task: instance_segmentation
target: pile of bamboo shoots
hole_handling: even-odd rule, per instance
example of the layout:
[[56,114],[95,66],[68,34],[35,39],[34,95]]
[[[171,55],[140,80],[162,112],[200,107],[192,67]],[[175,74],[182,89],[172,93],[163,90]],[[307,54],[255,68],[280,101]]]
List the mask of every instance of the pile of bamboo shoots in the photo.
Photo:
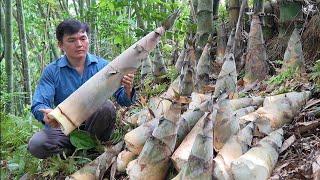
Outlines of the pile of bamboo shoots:
[[[222,65],[220,72],[216,80],[214,91],[208,92],[204,89],[210,82],[210,70],[201,68],[210,65],[208,51],[212,38],[207,42],[197,68],[194,53],[195,49],[190,42],[182,51],[175,65],[180,72],[179,76],[162,95],[149,99],[149,104],[139,112],[125,120],[138,126],[124,135],[125,147],[122,152],[117,151],[117,158],[113,158],[114,166],[118,172],[127,173],[129,179],[145,180],[160,180],[168,178],[168,169],[172,163],[177,172],[173,179],[221,179],[226,180],[239,179],[268,179],[278,159],[278,154],[283,142],[283,126],[290,123],[310,97],[311,92],[291,92],[272,96],[260,97],[251,97],[237,98],[237,74],[234,52],[234,37],[235,33],[231,33],[223,59],[221,60],[222,53],[217,57]],[[73,110],[85,108],[92,104],[80,103],[75,108],[67,109],[79,96],[79,92],[86,91],[86,88],[80,88],[77,95],[72,95],[50,114],[57,119],[63,125],[65,134],[69,132],[89,115],[78,114],[74,118]],[[148,59],[144,51],[148,51],[155,47],[160,36],[166,28],[161,28],[148,35],[147,40],[141,40],[130,49],[137,59]],[[114,81],[113,76],[119,72],[119,78],[130,69],[126,67],[123,71],[115,61],[106,71],[102,71],[99,75]],[[263,40],[261,30],[257,17],[255,17],[252,26],[258,25],[249,36],[259,36],[259,39],[252,37],[251,44],[260,44]],[[246,66],[251,69],[250,74],[245,77],[249,83],[256,79],[261,80],[264,76],[252,78],[256,71],[256,67]],[[95,97],[89,97],[93,102],[101,96],[99,89],[96,85],[90,84],[93,80],[86,84],[90,90],[98,88]],[[253,138],[255,133],[266,136],[253,145]],[[253,60],[264,64],[266,57],[263,53],[261,57]],[[263,49],[251,47],[248,51],[252,54]],[[129,67],[137,68],[136,62]],[[160,53],[158,48],[156,55],[160,58]],[[149,62],[144,66],[149,68]],[[100,105],[95,103],[94,107]],[[79,180],[82,176],[77,176]]]

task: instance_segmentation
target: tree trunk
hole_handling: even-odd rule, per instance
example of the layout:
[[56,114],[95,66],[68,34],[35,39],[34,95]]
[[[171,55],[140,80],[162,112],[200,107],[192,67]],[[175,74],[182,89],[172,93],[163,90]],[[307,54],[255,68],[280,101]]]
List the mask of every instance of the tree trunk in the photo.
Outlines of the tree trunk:
[[31,99],[32,101],[31,94],[31,84],[29,67],[27,45],[26,35],[25,28],[24,16],[23,11],[23,7],[22,0],[16,0],[17,6],[17,16],[19,32],[20,45],[21,49],[22,60],[23,78],[24,92],[26,93],[25,96],[25,104],[30,105],[31,105]]
[[4,49],[1,49],[0,56],[0,63],[3,60],[5,52],[5,17],[3,9],[3,5],[4,4],[0,3],[0,32],[1,36],[0,39],[1,37],[0,42],[0,47]]
[[90,18],[90,26],[91,30],[90,35],[91,39],[90,48],[90,52],[94,54],[96,54],[97,53],[96,48],[97,35],[96,30],[97,17],[95,9],[96,4],[96,0],[92,0],[90,10],[91,8],[91,14],[90,12],[91,17]]
[[12,30],[12,9],[11,0],[5,0],[5,47],[5,55],[6,65],[7,85],[7,92],[10,96],[10,98],[6,103],[6,112],[9,113],[14,113],[12,112],[13,92],[13,49]]
[[230,26],[229,24],[230,29],[231,29],[235,28],[238,20],[240,8],[240,5],[239,0],[229,0],[228,2],[229,18]]

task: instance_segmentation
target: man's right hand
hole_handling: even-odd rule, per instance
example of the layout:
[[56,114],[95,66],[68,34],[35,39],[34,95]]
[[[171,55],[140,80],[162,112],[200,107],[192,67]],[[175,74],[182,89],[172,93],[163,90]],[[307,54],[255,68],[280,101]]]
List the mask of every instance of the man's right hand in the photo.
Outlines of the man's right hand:
[[54,119],[52,119],[48,117],[48,113],[49,113],[54,109],[39,109],[39,111],[43,113],[44,117],[43,120],[45,123],[46,124],[54,128],[58,128],[59,127],[59,123]]

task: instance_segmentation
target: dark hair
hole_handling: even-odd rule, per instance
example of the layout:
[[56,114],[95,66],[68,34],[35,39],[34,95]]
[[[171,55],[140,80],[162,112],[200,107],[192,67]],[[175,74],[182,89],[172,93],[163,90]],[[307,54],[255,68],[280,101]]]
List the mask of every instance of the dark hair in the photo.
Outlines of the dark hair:
[[62,41],[64,35],[70,35],[81,31],[89,33],[89,28],[88,24],[80,22],[80,21],[73,19],[67,19],[69,20],[65,20],[58,25],[56,29],[56,37],[58,41]]

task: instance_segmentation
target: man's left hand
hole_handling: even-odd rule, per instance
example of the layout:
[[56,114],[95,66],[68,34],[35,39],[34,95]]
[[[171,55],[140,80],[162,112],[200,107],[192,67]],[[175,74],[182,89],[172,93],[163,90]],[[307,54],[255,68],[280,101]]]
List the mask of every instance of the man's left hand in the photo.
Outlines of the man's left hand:
[[132,93],[133,83],[134,77],[134,73],[130,73],[130,74],[125,75],[122,80],[121,82],[124,87],[126,93],[129,99],[130,97],[131,99],[132,94],[130,93]]

